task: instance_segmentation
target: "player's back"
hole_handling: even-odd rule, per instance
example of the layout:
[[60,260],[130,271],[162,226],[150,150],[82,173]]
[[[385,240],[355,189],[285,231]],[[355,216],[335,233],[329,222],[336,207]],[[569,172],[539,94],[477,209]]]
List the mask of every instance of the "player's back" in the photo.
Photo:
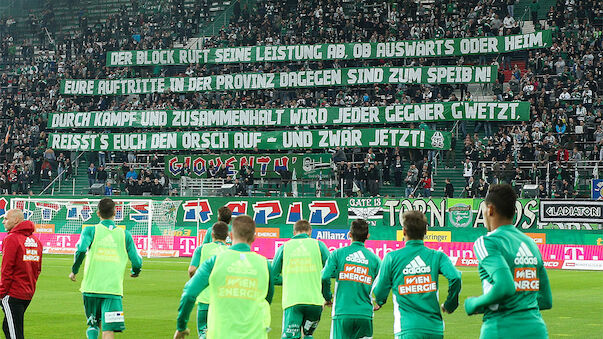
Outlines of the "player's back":
[[[342,317],[362,317],[372,318],[373,308],[371,303],[370,294],[373,283],[379,269],[380,259],[360,242],[354,242],[349,246],[344,247],[334,251],[329,259],[334,261],[335,268],[334,271],[337,282],[335,289],[335,295],[332,313],[333,318]],[[328,267],[332,263],[326,263]]]
[[[515,286],[515,293],[498,304],[492,305],[484,311],[484,320],[493,317],[503,317],[509,314],[529,310],[538,311],[538,296],[540,284],[540,273],[543,268],[543,262],[537,246],[533,240],[511,225],[506,225],[478,239],[475,246],[476,253],[482,260],[496,252],[500,253],[512,274]],[[479,272],[485,294],[493,282],[480,263]]]
[[382,270],[388,270],[391,277],[394,302],[394,314],[395,318],[394,329],[395,333],[410,331],[437,332],[443,332],[443,325],[438,298],[438,276],[443,253],[428,248],[423,245],[423,241],[417,240],[407,241],[404,248],[389,253],[383,261]]

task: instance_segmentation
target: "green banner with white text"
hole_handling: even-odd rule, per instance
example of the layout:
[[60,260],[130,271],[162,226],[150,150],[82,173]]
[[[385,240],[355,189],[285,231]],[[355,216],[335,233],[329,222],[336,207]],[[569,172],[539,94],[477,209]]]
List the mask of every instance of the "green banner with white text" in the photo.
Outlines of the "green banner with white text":
[[431,122],[465,120],[490,121],[528,121],[530,117],[530,102],[442,102],[398,105],[375,107],[332,107],[265,109],[234,109],[230,110],[210,109],[188,110],[156,110],[77,112],[51,113],[48,120],[48,129],[76,128],[177,128],[231,127],[238,126],[295,126],[361,124],[383,125],[416,122]]
[[142,133],[81,134],[49,133],[49,147],[56,150],[101,151],[158,150],[275,150],[304,149],[319,149],[339,147],[390,147],[432,149],[446,149],[450,148],[451,132],[446,132],[418,129],[369,129],[335,130],[270,131],[258,132],[176,132]]
[[216,64],[268,62],[307,61],[333,60],[374,59],[433,57],[444,57],[477,54],[486,54],[503,53],[527,49],[546,48],[552,46],[552,35],[550,30],[518,35],[421,40],[386,42],[354,43],[303,45],[248,46],[202,49],[144,50],[124,51],[113,51],[108,53],[106,59],[106,66],[178,65],[197,64]]
[[449,84],[472,83],[491,83],[495,81],[497,76],[497,66],[435,66],[431,67],[374,67],[325,69],[272,73],[249,73],[221,74],[202,77],[135,78],[86,80],[66,79],[60,82],[60,93],[66,95],[125,95],[172,92],[180,93],[195,92],[241,90],[301,88],[332,86],[344,86],[378,84]]

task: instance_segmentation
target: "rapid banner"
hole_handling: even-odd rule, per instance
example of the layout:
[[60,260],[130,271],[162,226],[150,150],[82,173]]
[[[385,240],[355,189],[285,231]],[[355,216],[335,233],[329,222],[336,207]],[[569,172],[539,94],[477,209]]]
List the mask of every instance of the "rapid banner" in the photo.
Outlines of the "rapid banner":
[[363,124],[383,125],[416,122],[431,122],[465,120],[488,121],[528,121],[530,117],[530,102],[445,102],[441,103],[429,103],[364,107],[332,107],[265,109],[237,109],[227,110],[213,109],[191,110],[158,110],[77,112],[51,113],[48,120],[48,128],[60,129],[126,128],[195,128],[249,126],[265,126],[270,127],[293,126]]
[[[253,218],[257,225],[257,237],[280,238],[290,238],[293,234],[292,224],[301,219],[307,219],[313,227],[313,237],[323,240],[345,240],[351,221],[360,217],[370,222],[370,240],[403,240],[401,224],[388,225],[389,211],[381,209],[382,198],[296,198],[266,197],[262,198],[230,197],[195,198],[191,197],[125,197],[127,201],[114,196],[116,203],[116,224],[140,237],[148,235],[149,215],[151,215],[151,237],[165,237],[158,243],[163,244],[170,241],[171,237],[195,237],[203,234],[204,230],[217,221],[219,207],[226,206],[232,210],[234,216],[245,214]],[[35,222],[35,233],[54,237],[54,242],[74,245],[77,241],[73,236],[81,232],[82,227],[93,226],[99,222],[96,210],[97,200],[85,200],[80,197],[36,197],[31,200],[26,197],[0,196],[0,222],[10,208],[23,209],[25,217]],[[517,227],[539,244],[564,244],[591,245],[603,248],[603,224],[573,223],[538,224],[537,217],[526,216],[525,209],[538,208],[539,200],[527,199],[521,202],[524,212]],[[418,199],[412,201],[411,206],[426,212],[431,225],[426,236],[426,241],[443,243],[472,242],[488,232],[481,221],[477,227],[456,227],[448,222],[449,214],[446,210],[446,201],[441,199],[432,205],[427,201],[423,206]],[[455,201],[449,207],[459,207],[460,201]],[[396,210],[395,220],[399,220],[399,210]],[[401,200],[406,209],[408,200]],[[482,202],[475,202],[472,206],[478,206]],[[0,232],[4,230],[0,225]]]
[[326,69],[298,71],[275,73],[249,73],[223,74],[200,77],[133,78],[117,79],[84,80],[68,79],[62,80],[60,84],[60,94],[69,95],[126,95],[174,92],[179,93],[217,91],[273,89],[302,88],[332,86],[346,86],[376,84],[448,84],[471,83],[491,83],[495,81],[497,76],[497,66],[434,66],[432,67],[377,67]]
[[312,130],[290,131],[238,132],[219,132],[215,131],[201,132],[170,132],[131,134],[75,134],[49,133],[49,146],[55,150],[102,151],[161,150],[277,150],[304,149],[320,149],[340,147],[392,147],[442,150],[450,148],[451,133],[438,131],[418,129],[355,129],[351,130]]
[[461,56],[461,55],[503,53],[527,49],[546,48],[552,46],[552,35],[550,29],[527,34],[491,37],[476,37],[385,42],[299,45],[248,46],[202,49],[143,50],[125,51],[113,51],[108,53],[106,59],[106,66],[182,65],[195,64],[217,64],[240,63],[333,60],[376,59]]
[[330,163],[331,159],[331,154],[295,154],[277,155],[268,154],[264,155],[191,155],[165,156],[165,172],[168,177],[175,178],[179,178],[185,174],[189,177],[196,178],[214,177],[223,164],[227,176],[233,176],[238,175],[243,167],[250,167],[253,169],[255,178],[281,178],[284,171],[295,173],[296,178],[316,178],[320,175],[329,175],[331,171]]

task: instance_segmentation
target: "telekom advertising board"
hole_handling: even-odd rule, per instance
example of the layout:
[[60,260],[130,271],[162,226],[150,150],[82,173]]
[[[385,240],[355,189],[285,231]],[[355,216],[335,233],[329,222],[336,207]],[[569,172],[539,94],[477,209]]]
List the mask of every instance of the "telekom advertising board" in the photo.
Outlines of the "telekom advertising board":
[[[554,269],[597,270],[603,270],[603,246],[583,245],[538,244],[539,248],[546,267]],[[151,239],[155,244],[154,248],[158,248],[154,255],[169,257],[191,257],[197,245],[197,237],[170,237],[152,236]],[[473,250],[473,243],[467,242],[427,242],[425,246],[444,252],[456,266],[477,266],[478,262]],[[37,234],[43,244],[45,253],[73,254],[80,236],[79,234]],[[252,250],[270,259],[274,256],[276,249],[285,243],[288,239],[268,238],[259,238],[253,243]],[[403,241],[375,241],[367,240],[366,247],[382,258],[389,252],[405,247]],[[349,245],[350,240],[340,239],[324,239],[323,241],[331,251]],[[134,242],[142,255],[146,255],[148,238],[144,236],[134,236]],[[0,233],[0,242],[5,237],[6,233]]]

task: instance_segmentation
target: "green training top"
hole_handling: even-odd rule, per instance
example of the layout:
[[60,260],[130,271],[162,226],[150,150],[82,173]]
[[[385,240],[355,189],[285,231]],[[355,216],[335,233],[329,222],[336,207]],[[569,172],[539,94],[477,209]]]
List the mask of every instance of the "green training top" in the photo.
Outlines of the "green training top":
[[277,249],[272,265],[274,275],[276,276],[282,273],[282,305],[283,309],[299,304],[308,305],[322,305],[324,302],[323,295],[327,300],[331,300],[330,280],[321,281],[321,271],[330,254],[326,245],[322,242],[315,239],[311,239],[307,234],[303,233],[294,236],[282,246]]
[[337,249],[330,255],[322,272],[322,280],[329,280],[334,277],[336,280],[332,312],[332,319],[345,318],[373,318],[373,307],[370,294],[375,278],[378,273],[380,265],[380,259],[372,252],[365,247],[363,242],[354,241],[349,246]]
[[[72,271],[75,275],[78,273],[81,265],[92,246],[95,239],[96,231],[98,227],[103,227],[108,231],[114,230],[116,227],[114,221],[106,219],[108,220],[102,220],[97,227],[86,227],[83,229],[79,240],[76,246],[76,251],[74,257],[74,262],[72,266]],[[131,262],[132,265],[131,274],[139,274],[142,267],[142,258],[138,253],[131,234],[128,230],[124,230],[123,235],[125,243],[125,248],[128,258]],[[97,296],[119,298],[123,294],[118,291],[108,292],[105,291],[101,292],[84,291],[83,289],[84,295],[91,294]],[[123,271],[122,269],[121,278],[123,281]],[[86,273],[84,279],[86,281]]]
[[452,264],[450,260],[444,253],[425,247],[422,240],[410,240],[405,243],[405,248],[390,252],[385,256],[375,283],[373,291],[377,304],[382,305],[386,302],[390,289],[393,289],[394,309],[394,335],[405,334],[414,332],[429,333],[436,335],[443,335],[444,327],[438,297],[438,275],[443,274],[449,281],[448,296],[443,306],[451,313],[458,307],[458,298],[461,288],[461,274]]
[[474,244],[474,251],[479,261],[478,268],[484,294],[476,298],[470,298],[465,303],[465,307],[469,314],[476,313],[484,313],[484,321],[522,311],[531,311],[539,313],[539,309],[550,309],[552,305],[552,297],[547,273],[539,249],[532,239],[511,225],[505,225],[477,239]]
[[[190,314],[196,303],[196,298],[209,284],[210,278],[216,262],[216,256],[213,256],[201,264],[201,265],[193,277],[185,284],[178,310],[177,324],[177,328],[180,332],[186,329]],[[268,303],[271,303],[274,291],[274,288],[270,266],[266,260],[266,264],[269,275],[269,283],[267,293],[265,298]],[[230,247],[230,250],[241,252],[250,252],[250,246],[246,244],[240,243]]]
[[[200,258],[197,258],[197,268],[199,265],[199,261],[203,262],[219,253],[223,252],[228,248],[225,243],[220,241],[216,241],[216,242],[205,244],[198,247],[195,251],[196,253],[199,248],[200,250]],[[207,288],[201,292],[197,299],[199,309],[207,309],[209,302],[209,291]],[[191,266],[193,263],[191,260]]]

